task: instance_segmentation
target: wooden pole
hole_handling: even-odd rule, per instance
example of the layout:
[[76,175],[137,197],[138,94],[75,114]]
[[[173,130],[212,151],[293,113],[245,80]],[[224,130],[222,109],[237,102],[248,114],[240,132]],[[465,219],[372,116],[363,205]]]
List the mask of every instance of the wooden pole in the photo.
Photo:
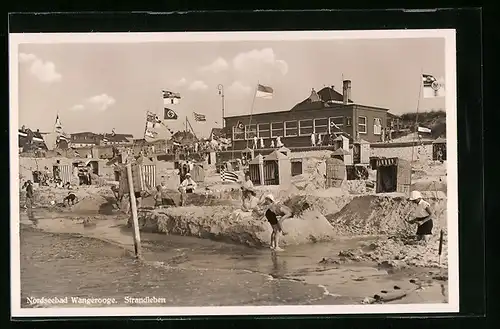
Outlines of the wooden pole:
[[132,219],[134,235],[134,248],[135,254],[138,259],[142,259],[141,248],[140,235],[138,219],[137,205],[135,195],[133,184],[133,179],[131,162],[126,165],[128,182],[130,198],[130,202],[132,215]]

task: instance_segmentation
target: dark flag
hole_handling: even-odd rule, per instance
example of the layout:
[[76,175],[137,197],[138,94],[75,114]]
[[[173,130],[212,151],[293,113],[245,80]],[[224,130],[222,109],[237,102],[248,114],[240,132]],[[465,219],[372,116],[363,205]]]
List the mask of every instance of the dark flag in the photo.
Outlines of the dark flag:
[[164,119],[167,120],[176,120],[178,117],[177,113],[173,110],[168,108],[164,108]]
[[244,124],[240,121],[238,121],[236,127],[237,129],[244,130]]

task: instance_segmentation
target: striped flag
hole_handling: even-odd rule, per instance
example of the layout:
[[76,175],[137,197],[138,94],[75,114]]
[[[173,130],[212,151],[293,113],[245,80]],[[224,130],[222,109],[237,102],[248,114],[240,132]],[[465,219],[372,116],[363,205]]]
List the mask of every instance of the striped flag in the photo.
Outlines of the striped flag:
[[220,174],[222,182],[238,182],[239,179],[237,174],[235,172],[229,171],[222,169]]
[[194,112],[193,112],[195,120],[196,121],[202,122],[206,121],[206,117],[205,115]]
[[272,98],[273,94],[273,88],[259,84],[258,84],[255,97],[260,98],[264,98],[268,99]]
[[181,98],[180,93],[177,93],[165,90],[162,90],[164,105],[179,104]]

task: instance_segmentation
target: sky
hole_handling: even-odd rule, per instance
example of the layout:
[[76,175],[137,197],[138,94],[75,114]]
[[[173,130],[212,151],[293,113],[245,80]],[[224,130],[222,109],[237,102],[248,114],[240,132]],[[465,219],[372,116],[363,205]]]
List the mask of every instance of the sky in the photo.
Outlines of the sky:
[[[133,134],[135,138],[143,138],[147,110],[155,112],[163,117],[162,89],[179,92],[182,98],[180,104],[170,106],[180,115],[177,121],[166,121],[173,131],[183,129],[186,115],[198,137],[208,137],[212,127],[221,127],[222,105],[218,90],[219,83],[224,86],[226,116],[249,114],[252,110],[252,101],[257,83],[272,87],[274,91],[273,99],[255,99],[253,113],[285,111],[309,96],[312,88],[318,90],[325,86],[333,86],[341,93],[343,77],[352,81],[351,99],[356,103],[387,108],[394,114],[419,111],[445,108],[444,99],[418,99],[422,72],[443,79],[445,74],[445,38],[412,39],[375,39],[304,41],[270,41],[178,42],[83,44],[79,43],[19,44],[19,125],[46,132],[53,131],[55,120],[58,114],[66,133],[89,131],[97,133],[112,132]],[[193,112],[207,115],[207,122],[194,122]]]

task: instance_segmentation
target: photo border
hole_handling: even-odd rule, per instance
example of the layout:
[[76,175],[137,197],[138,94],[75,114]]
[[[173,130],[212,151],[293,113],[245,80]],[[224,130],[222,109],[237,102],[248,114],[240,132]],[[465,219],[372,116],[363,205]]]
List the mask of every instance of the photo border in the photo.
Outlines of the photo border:
[[[449,74],[449,72],[447,68],[446,72],[447,90],[446,88],[447,94],[447,98],[446,96],[447,102],[447,123],[449,119],[448,106],[448,105],[450,98],[448,94],[451,88],[447,87],[451,85],[449,81],[450,81],[448,76]],[[453,146],[457,151],[457,143],[453,143],[453,145],[450,145],[449,141],[448,143],[448,150],[450,150],[449,152],[452,153],[450,151],[453,150]],[[18,156],[17,151],[17,147],[15,147],[14,150],[11,148],[11,157],[12,159],[12,154],[15,154],[16,159]],[[387,314],[387,305],[368,305],[369,307],[372,306],[381,306],[386,309],[382,311],[386,314]],[[131,314],[130,309],[132,308],[125,308],[125,310],[129,316],[135,314]],[[14,200],[15,199],[19,197],[14,194],[11,194],[11,196]],[[452,235],[450,231],[449,232],[450,241],[449,242],[451,247],[451,239]],[[450,264],[449,269],[450,271],[451,272],[451,264],[453,257],[451,257],[450,260]],[[109,308],[108,310],[116,311],[119,308]],[[17,168],[12,162],[10,167],[15,169]],[[456,107],[456,97],[453,98],[455,105],[455,109]],[[245,315],[251,315],[252,313],[245,312],[244,316]],[[451,273],[450,273],[450,277],[449,282],[453,281],[452,280]],[[408,306],[413,307],[417,304],[410,304],[412,305],[408,305]],[[15,143],[17,146],[17,135],[15,139]],[[455,84],[456,79],[453,79],[453,84]],[[325,306],[328,308],[335,307],[333,306]],[[331,310],[327,310],[330,312],[326,313],[327,314],[331,314]],[[410,313],[414,314],[415,313],[413,309]],[[450,301],[451,299],[451,288],[450,290]],[[279,314],[281,315],[285,313],[281,312],[277,314]],[[459,160],[456,157],[456,153],[454,153],[455,155],[455,159]],[[448,135],[450,134],[450,130],[446,130],[448,131]],[[281,308],[285,306],[275,306]],[[458,255],[457,258],[457,263],[456,263],[458,266]],[[224,308],[222,307],[216,307],[219,309]],[[40,34],[38,34],[37,37],[40,38]],[[15,64],[17,65],[17,60],[16,58]],[[15,131],[17,131],[17,127],[13,127],[15,128]],[[450,184],[448,185],[451,190],[450,186],[453,186],[449,183]],[[56,309],[47,309],[50,310],[58,310]],[[160,315],[166,315],[163,313],[161,314],[157,314]],[[479,151],[482,151],[482,148],[480,148]],[[349,305],[350,308],[354,307],[350,305]],[[314,307],[314,308],[318,308],[318,306],[315,306]],[[455,136],[455,140],[457,138],[456,134]],[[462,235],[465,233],[463,232],[460,234]],[[314,314],[310,312],[309,312],[308,314]],[[195,315],[199,315],[199,313],[197,314],[192,314]],[[11,132],[11,138],[12,136],[12,130]],[[451,162],[451,156],[449,162]],[[448,176],[448,179],[450,179],[450,176]],[[227,313],[224,313],[224,315],[227,315]],[[439,304],[442,305],[447,305],[445,304]],[[447,125],[447,129],[448,127],[450,125]],[[450,199],[448,199],[449,201],[447,202],[450,202]],[[455,203],[458,204],[458,201]],[[313,313],[316,314],[320,314],[318,313]],[[443,311],[441,312],[445,312],[447,311]],[[275,314],[274,312],[271,314]],[[359,313],[356,315],[360,315]],[[455,88],[452,89],[456,90]],[[449,138],[446,139],[450,140]],[[463,251],[459,252],[462,253],[462,252]],[[463,286],[462,283],[461,286]],[[320,307],[322,307],[323,306],[319,306]],[[11,60],[12,62],[12,57]],[[12,79],[11,82],[12,84]],[[476,183],[477,185],[477,180]],[[11,202],[13,201],[12,199]],[[458,276],[458,271],[457,274]],[[428,303],[427,306],[429,305]],[[103,308],[106,309],[108,308]],[[55,312],[50,312],[53,313]],[[39,315],[42,316],[44,315]]]

